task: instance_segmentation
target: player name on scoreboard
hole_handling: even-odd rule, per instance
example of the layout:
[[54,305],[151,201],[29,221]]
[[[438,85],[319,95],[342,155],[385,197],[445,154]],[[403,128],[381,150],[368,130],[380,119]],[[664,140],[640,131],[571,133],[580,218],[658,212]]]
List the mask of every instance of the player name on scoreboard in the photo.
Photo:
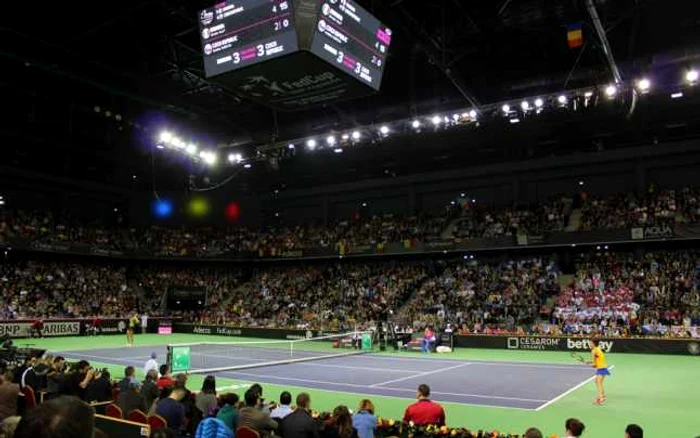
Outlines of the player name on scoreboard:
[[198,19],[206,77],[277,109],[294,110],[338,100],[362,96],[379,90],[393,32],[352,0],[228,0],[200,12]]

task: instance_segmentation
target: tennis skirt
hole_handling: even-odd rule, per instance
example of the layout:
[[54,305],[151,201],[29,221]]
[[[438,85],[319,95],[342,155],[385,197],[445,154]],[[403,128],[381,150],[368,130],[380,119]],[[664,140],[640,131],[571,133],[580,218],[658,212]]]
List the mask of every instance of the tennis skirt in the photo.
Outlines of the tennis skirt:
[[608,369],[609,368],[600,368],[596,369],[596,375],[608,376],[611,375],[611,374]]

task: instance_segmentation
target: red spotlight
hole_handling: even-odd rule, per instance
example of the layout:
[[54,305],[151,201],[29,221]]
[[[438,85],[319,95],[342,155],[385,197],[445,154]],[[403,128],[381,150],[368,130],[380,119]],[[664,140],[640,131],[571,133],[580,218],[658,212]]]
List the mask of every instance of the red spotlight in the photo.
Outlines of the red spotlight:
[[226,217],[228,221],[234,222],[238,221],[240,214],[240,208],[238,203],[236,202],[231,202],[226,206],[225,213]]

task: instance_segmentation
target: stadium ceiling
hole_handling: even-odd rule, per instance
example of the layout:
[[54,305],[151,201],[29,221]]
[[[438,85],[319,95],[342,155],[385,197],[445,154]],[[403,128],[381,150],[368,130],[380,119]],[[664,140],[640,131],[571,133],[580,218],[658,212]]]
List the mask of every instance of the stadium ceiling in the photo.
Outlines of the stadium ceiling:
[[[594,3],[616,64],[625,80],[631,80],[663,66],[675,65],[679,71],[700,62],[700,3],[684,1],[620,0],[356,0],[396,31],[380,94],[298,113],[275,113],[205,79],[199,49],[196,12],[214,2],[195,0],[126,1],[88,6],[79,2],[49,2],[7,14],[1,26],[0,87],[13,114],[6,115],[0,126],[9,166],[122,185],[141,179],[149,173],[149,143],[163,125],[178,126],[215,144],[261,146],[275,139],[299,138],[458,108],[613,82],[611,67],[586,5]],[[377,160],[374,154],[358,155],[348,179],[430,170],[431,163],[403,163],[391,158],[395,151]],[[571,50],[567,44],[567,26],[580,21],[583,29],[583,47]],[[318,163],[309,163],[274,184],[302,173],[310,182],[319,180],[311,171]],[[451,158],[443,152],[433,154],[432,166],[439,169]],[[173,180],[189,173],[190,169],[172,172]],[[327,168],[329,181],[339,174]],[[522,151],[514,157],[533,155]],[[371,159],[376,169],[366,163]]]

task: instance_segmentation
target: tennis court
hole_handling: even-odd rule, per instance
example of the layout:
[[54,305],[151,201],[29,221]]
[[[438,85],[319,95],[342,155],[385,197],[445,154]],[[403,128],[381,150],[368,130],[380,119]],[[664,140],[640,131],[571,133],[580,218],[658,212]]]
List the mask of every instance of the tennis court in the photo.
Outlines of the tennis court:
[[[266,347],[210,345],[205,344],[192,350],[192,369],[238,367],[243,369],[212,372],[218,377],[225,377],[242,381],[294,386],[350,393],[408,398],[414,398],[418,384],[426,383],[431,386],[433,399],[437,401],[527,410],[540,410],[589,381],[591,374],[589,367],[576,365],[502,362],[498,361],[466,361],[415,354],[415,356],[370,353],[331,358],[328,350],[310,345],[294,350],[294,358],[308,361],[278,365],[257,366],[287,359],[292,356],[287,347],[276,348]],[[67,351],[59,353],[74,360],[82,359],[117,365],[141,367],[154,350],[161,359],[166,357],[166,347],[109,348]]]

